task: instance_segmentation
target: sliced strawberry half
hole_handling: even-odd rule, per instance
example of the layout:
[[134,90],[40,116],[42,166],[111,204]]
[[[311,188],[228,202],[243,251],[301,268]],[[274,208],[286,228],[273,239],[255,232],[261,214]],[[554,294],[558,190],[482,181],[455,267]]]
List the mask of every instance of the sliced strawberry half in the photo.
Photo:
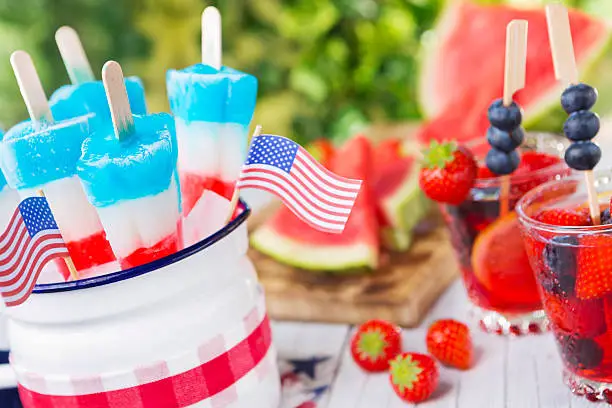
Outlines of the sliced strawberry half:
[[612,291],[612,236],[602,234],[584,235],[579,238],[579,247],[577,261],[578,267],[576,281],[576,296],[581,299],[595,299],[603,297]]

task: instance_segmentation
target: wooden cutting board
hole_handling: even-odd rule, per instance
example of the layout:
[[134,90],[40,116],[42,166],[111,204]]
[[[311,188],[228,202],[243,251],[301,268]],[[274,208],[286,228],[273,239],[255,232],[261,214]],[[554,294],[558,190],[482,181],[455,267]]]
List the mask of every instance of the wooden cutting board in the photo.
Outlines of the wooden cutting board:
[[[342,276],[302,270],[279,263],[251,248],[249,255],[254,263],[266,292],[268,313],[272,319],[358,324],[373,318],[385,319],[406,327],[416,326],[438,297],[458,275],[458,269],[446,229],[436,208],[427,219],[425,232],[416,235],[410,249],[404,253],[384,254],[381,267],[371,274]],[[400,134],[405,135],[414,128],[409,125],[380,127],[370,132],[376,140]],[[255,216],[248,225],[253,228],[262,221],[271,209]]]

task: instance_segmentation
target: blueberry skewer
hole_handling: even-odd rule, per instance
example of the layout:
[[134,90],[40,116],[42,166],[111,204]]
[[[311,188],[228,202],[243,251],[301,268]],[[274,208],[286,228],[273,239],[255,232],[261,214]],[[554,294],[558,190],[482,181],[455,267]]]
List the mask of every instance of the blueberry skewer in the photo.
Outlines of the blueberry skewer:
[[524,132],[521,127],[522,119],[522,112],[517,103],[513,101],[513,97],[516,92],[524,87],[525,81],[528,22],[523,20],[513,20],[507,26],[504,83],[503,98],[495,101],[490,105],[488,112],[488,118],[491,125],[487,132],[487,139],[491,147],[484,161],[491,172],[501,177],[499,201],[500,201],[500,216],[505,216],[509,211],[510,175],[517,169],[520,160],[515,148],[520,146],[524,139]]
[[597,90],[590,86],[579,82],[571,34],[568,11],[563,5],[559,4],[547,5],[546,11],[549,35],[556,78],[567,86],[561,97],[561,104],[563,108],[569,115],[564,125],[564,132],[566,136],[572,143],[565,153],[565,161],[570,168],[584,172],[588,195],[588,202],[592,221],[594,225],[600,225],[600,214],[596,190],[594,184],[593,169],[601,159],[601,151],[598,145],[591,141],[600,130],[600,123],[598,115],[590,111],[597,99]]

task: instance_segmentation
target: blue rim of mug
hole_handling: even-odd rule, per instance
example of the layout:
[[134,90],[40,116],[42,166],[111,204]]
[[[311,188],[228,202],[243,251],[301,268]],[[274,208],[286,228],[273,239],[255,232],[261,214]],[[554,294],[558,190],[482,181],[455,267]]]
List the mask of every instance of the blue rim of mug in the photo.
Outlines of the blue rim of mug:
[[251,213],[251,208],[241,199],[239,208],[243,209],[236,217],[225,226],[213,234],[199,242],[176,253],[143,265],[128,269],[104,275],[73,281],[44,284],[36,284],[33,293],[39,294],[61,292],[90,288],[96,287],[118,282],[140,276],[149,273],[185,259],[211,246],[227,236],[245,222]]

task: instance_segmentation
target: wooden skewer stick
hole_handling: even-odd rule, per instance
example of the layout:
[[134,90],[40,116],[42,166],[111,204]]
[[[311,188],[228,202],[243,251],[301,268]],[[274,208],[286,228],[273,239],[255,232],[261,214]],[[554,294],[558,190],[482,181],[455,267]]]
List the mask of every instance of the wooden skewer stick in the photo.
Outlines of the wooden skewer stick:
[[95,77],[77,32],[72,27],[64,26],[56,30],[55,39],[59,50],[72,84],[77,85],[86,82],[95,81]]
[[[503,102],[504,106],[511,106],[514,94],[525,86],[526,64],[527,55],[528,23],[524,20],[513,20],[507,25],[506,42],[505,67],[504,80]],[[501,177],[500,194],[500,216],[505,216],[509,211],[510,179],[510,175],[505,175]]]
[[17,82],[30,117],[33,122],[41,124],[44,123],[53,123],[54,120],[51,112],[45,92],[30,55],[24,51],[14,51],[10,59]]
[[[73,261],[70,256],[65,256],[67,257],[63,257],[63,259],[68,269],[73,280],[78,280],[78,273]],[[42,189],[38,189],[36,194],[40,197],[45,197],[45,195]]]
[[[579,76],[575,56],[567,8],[560,4],[550,4],[546,8],[547,23],[555,73],[556,77],[565,87],[578,84],[579,80]],[[600,216],[600,212],[593,174],[592,170],[583,172],[587,189],[590,214],[594,225],[598,225],[601,223]]]
[[124,140],[134,132],[134,122],[131,110],[125,85],[123,73],[120,64],[114,61],[107,61],[103,67],[102,76],[104,86],[108,102],[110,108],[111,116],[115,134],[120,141]]
[[[238,187],[238,182],[237,180],[235,187],[230,203],[230,208],[224,224],[226,224],[230,222],[237,207],[239,201],[240,191]],[[261,135],[262,129],[262,125],[257,125],[254,131],[252,138],[254,138]]]
[[[11,56],[11,63],[23,98],[28,110],[32,123],[49,124],[53,123],[53,117],[50,110],[47,98],[32,60],[28,53],[21,51],[15,51]],[[70,272],[71,277],[75,280],[78,279],[78,274],[74,264],[70,256],[62,258]],[[45,197],[42,190],[37,191],[38,196]]]
[[202,15],[202,63],[213,67],[218,70],[222,68],[222,40],[221,17],[219,10],[213,6],[209,6],[204,11]]

